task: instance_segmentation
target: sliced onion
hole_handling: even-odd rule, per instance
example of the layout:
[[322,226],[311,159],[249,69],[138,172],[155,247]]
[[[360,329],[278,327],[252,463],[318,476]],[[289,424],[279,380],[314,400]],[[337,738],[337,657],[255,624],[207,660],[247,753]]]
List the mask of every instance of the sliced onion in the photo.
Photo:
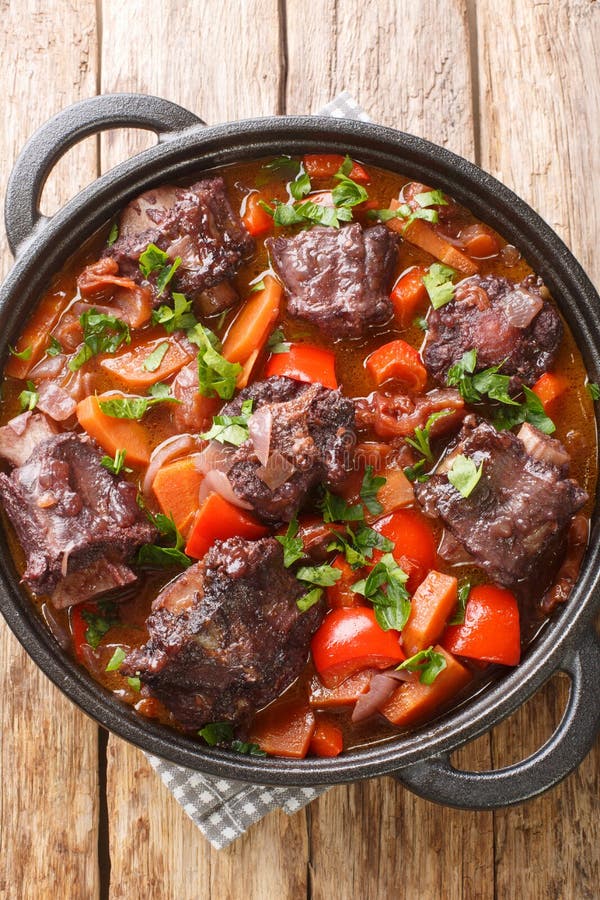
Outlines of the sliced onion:
[[145,496],[149,495],[157,472],[165,463],[181,455],[185,454],[196,447],[196,440],[191,434],[176,434],[166,439],[153,450],[151,455],[149,464],[145,474],[142,489]]
[[249,434],[252,440],[255,454],[262,466],[267,466],[270,450],[273,420],[271,410],[268,406],[264,406],[252,414],[248,422]]
[[523,443],[528,454],[535,459],[556,466],[560,468],[570,462],[570,455],[560,442],[543,434],[533,427],[528,423],[524,423],[517,434],[517,436]]
[[32,416],[32,411],[30,410],[18,415],[7,422],[7,425],[14,431],[16,435],[21,436],[24,432],[27,426],[29,420]]
[[504,298],[503,302],[504,312],[510,324],[519,329],[524,329],[528,327],[543,307],[543,300],[538,294],[534,294],[521,288],[517,287]]
[[31,369],[30,376],[32,380],[36,381],[47,378],[55,378],[62,374],[67,362],[67,357],[63,354],[59,354],[53,357],[45,357]]
[[280,453],[274,453],[269,458],[265,466],[259,467],[256,471],[257,476],[271,491],[275,490],[287,481],[293,475],[296,470],[294,466]]
[[210,441],[202,451],[193,455],[194,463],[197,471],[207,474],[213,470],[218,470],[227,475],[234,461],[234,450],[216,441]]
[[69,392],[55,383],[50,381],[43,381],[38,389],[38,395],[37,408],[58,422],[64,421],[72,416],[75,412],[77,404]]
[[211,492],[217,493],[230,503],[240,508],[249,510],[253,508],[252,505],[241,499],[235,493],[227,474],[215,469],[207,473],[201,484],[199,494],[199,502],[201,505]]
[[413,675],[407,671],[394,669],[373,675],[370,681],[368,691],[362,694],[356,702],[352,715],[352,722],[360,722],[379,711],[397,687],[399,682],[415,681]]

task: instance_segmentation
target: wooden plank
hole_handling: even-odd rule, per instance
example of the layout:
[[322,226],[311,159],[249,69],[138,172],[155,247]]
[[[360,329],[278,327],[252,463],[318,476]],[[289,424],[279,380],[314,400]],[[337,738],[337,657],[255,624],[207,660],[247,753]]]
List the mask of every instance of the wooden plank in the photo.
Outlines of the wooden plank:
[[[122,4],[108,0],[103,6],[104,40],[102,58],[102,91],[142,90],[156,93],[192,109],[209,122],[278,112],[281,76],[277,0],[258,0],[237,5],[213,0],[201,4],[129,2],[127,16],[122,16]],[[289,818],[284,813],[268,816],[229,850],[215,852],[165,788],[139,751],[112,737],[109,741],[107,781],[111,861],[110,898],[144,897],[195,900],[199,896],[263,898],[305,896],[307,840],[305,813]],[[103,169],[147,145],[151,139],[134,133],[115,132],[104,137]],[[146,51],[148,45],[154,49],[150,58]]]
[[[343,89],[349,90],[375,121],[424,136],[473,159],[475,151],[472,119],[469,38],[465,8],[463,2],[437,3],[383,2],[369,5],[353,0],[328,0],[319,4],[320,16],[306,17],[303,0],[287,0],[287,111],[294,113],[315,111]],[[411,795],[397,783],[389,779],[334,789],[310,807],[310,859],[312,896],[317,900],[336,896],[385,897],[399,894],[432,897],[493,896],[493,822],[491,814],[469,814],[438,808]],[[458,753],[457,765],[485,769],[491,762],[488,737]],[[324,34],[332,49],[328,53]]]
[[[600,140],[600,7],[580,0],[547,4],[524,4],[514,0],[500,7],[491,0],[477,4],[482,164],[533,205],[569,244],[596,284],[600,284],[600,268],[595,237],[600,227],[600,211],[597,204],[589,199],[589,187],[599,181],[600,165],[596,149]],[[524,806],[496,814],[496,882],[498,896],[597,898],[600,873],[600,743],[575,774],[550,794]],[[555,679],[513,717],[493,732],[493,752],[496,766],[507,765],[539,747],[557,724],[568,694],[567,679]],[[510,59],[510,78],[504,77],[506,61]]]
[[287,0],[287,112],[295,114],[315,112],[342,90],[348,90],[376,122],[422,136],[470,158],[474,155],[470,77],[470,56],[465,4],[462,0],[411,2],[407,0],[381,0],[377,3],[368,4],[353,0],[319,0],[319,15],[307,16],[305,3],[300,0]]
[[[98,827],[97,729],[47,680],[21,648],[2,620],[0,626],[0,717],[2,737],[0,756],[0,896],[34,898],[72,895],[76,884],[79,897],[93,898],[99,895],[97,855]],[[53,8],[38,0],[3,5],[3,26],[0,30],[0,55],[7,62],[1,73],[4,127],[0,133],[0,157],[3,161],[0,177],[0,195],[4,196],[8,174],[18,152],[30,134],[52,114],[69,103],[94,93],[96,48],[94,0],[82,0],[76,5],[62,2]],[[96,176],[96,154],[94,142],[86,142],[58,166],[47,187],[44,209],[54,209]],[[12,263],[2,230],[1,269],[5,274]]]

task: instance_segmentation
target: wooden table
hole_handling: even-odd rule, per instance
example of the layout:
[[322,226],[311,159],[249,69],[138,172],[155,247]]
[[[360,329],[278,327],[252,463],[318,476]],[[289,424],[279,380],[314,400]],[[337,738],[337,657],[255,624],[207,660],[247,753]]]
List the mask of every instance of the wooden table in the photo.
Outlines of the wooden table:
[[[0,141],[2,191],[15,154],[37,126],[68,103],[102,92],[142,90],[177,101],[211,122],[257,115],[314,112],[342,89],[349,89],[376,121],[425,136],[481,164],[528,200],[558,231],[598,285],[600,281],[600,3],[518,0],[376,0],[44,0],[1,0],[0,54],[4,113]],[[214,852],[155,776],[141,752],[104,732],[72,706],[41,674],[1,624],[1,896],[9,898],[242,898],[427,898],[598,898],[600,891],[600,745],[561,787],[524,807],[490,814],[449,811],[415,798],[390,778],[335,789],[292,818],[274,813],[226,851]],[[456,755],[458,765],[484,768],[508,764],[539,747],[560,717],[568,689],[564,679],[555,678],[514,717]],[[117,132],[86,140],[62,160],[48,182],[45,208],[50,211],[101,172],[149,144],[146,134]],[[1,262],[4,274],[12,264],[5,244]]]

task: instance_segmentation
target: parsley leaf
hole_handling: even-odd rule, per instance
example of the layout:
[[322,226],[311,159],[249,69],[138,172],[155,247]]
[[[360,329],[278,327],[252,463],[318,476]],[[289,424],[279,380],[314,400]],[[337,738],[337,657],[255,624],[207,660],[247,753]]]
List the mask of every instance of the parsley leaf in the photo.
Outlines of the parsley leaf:
[[168,254],[151,242],[139,258],[139,269],[146,279],[152,274],[158,272],[156,284],[158,291],[158,296],[160,297],[171,280],[182,261],[181,257],[177,256],[171,265]]
[[252,293],[264,290],[266,286],[265,283],[264,279],[261,279],[261,280],[251,285],[250,289],[250,293]]
[[356,568],[366,565],[373,555],[375,548],[384,552],[391,552],[394,548],[394,543],[383,535],[361,522],[355,532],[347,525],[346,530],[346,536],[336,531],[332,532],[332,541],[327,547],[328,552],[337,549],[344,553],[346,560],[351,567]]
[[476,373],[477,357],[477,352],[474,348],[464,353],[460,360],[449,368],[447,376],[447,385],[457,387],[464,400],[470,403],[478,403],[483,401],[486,395],[490,399],[509,406],[519,407],[519,403],[508,394],[511,376],[498,374],[503,364],[494,366]]
[[377,499],[377,492],[386,484],[386,478],[382,476],[373,476],[374,467],[370,465],[366,467],[365,472],[360,490],[360,496],[368,511],[373,515],[379,515],[383,510],[383,506]]
[[544,433],[550,435],[556,430],[554,423],[546,414],[542,403],[535,393],[527,387],[523,385],[524,402],[499,411],[494,419],[494,425],[498,430],[510,429],[526,421]]
[[600,386],[595,383],[589,382],[586,384],[586,388],[589,394],[594,401],[600,400]]
[[39,397],[36,387],[33,381],[27,380],[27,389],[23,390],[19,395],[19,402],[22,411],[30,411],[34,409],[37,404]]
[[144,397],[130,396],[122,395],[103,400],[98,400],[98,404],[102,412],[107,415],[114,418],[138,420],[144,416],[148,409],[162,402],[166,402],[179,403],[174,397]]
[[318,587],[312,589],[297,599],[296,604],[300,612],[305,612],[317,603],[318,603],[323,594],[323,589]]
[[132,677],[127,677],[127,681],[129,686],[136,692],[140,692],[141,688],[141,682],[138,676]]
[[302,539],[297,536],[299,528],[298,520],[294,517],[290,522],[286,531],[285,535],[276,535],[275,538],[282,546],[284,551],[284,567],[288,568],[296,561],[304,556],[304,548]]
[[308,566],[300,567],[295,575],[299,580],[311,584],[325,587],[334,585],[341,577],[341,571],[330,565],[323,564],[319,566]]
[[435,310],[442,307],[453,299],[455,290],[452,279],[456,273],[451,267],[438,263],[433,263],[422,279],[430,299],[431,304]]
[[160,366],[170,346],[166,340],[165,342],[157,346],[148,356],[144,361],[142,365],[143,369],[149,372],[155,372]]
[[230,363],[220,353],[221,343],[214,333],[204,326],[198,324],[192,332],[188,332],[188,338],[199,346],[198,359],[199,389],[200,394],[209,397],[218,396],[224,399],[231,399],[235,391],[237,377],[243,369],[239,363]]
[[104,455],[101,460],[101,464],[113,474],[118,475],[123,471],[129,473],[133,470],[125,466],[126,450],[124,449],[118,449],[115,454],[114,459],[108,455]]
[[427,649],[420,651],[397,666],[397,670],[406,670],[420,673],[419,681],[426,685],[431,685],[442,671],[448,666],[444,656],[431,647]]
[[450,469],[447,474],[448,480],[465,499],[469,497],[479,482],[483,469],[483,461],[477,469],[475,462],[471,458],[467,457],[462,454],[458,454],[454,458]]
[[413,438],[405,438],[406,442],[415,449],[429,462],[433,462],[433,456],[430,445],[430,432],[433,425],[440,419],[452,414],[454,410],[448,409],[444,409],[430,415],[427,420],[424,428],[416,427]]
[[437,205],[448,205],[448,201],[442,191],[438,189],[435,189],[430,191],[420,193],[415,195],[414,199],[421,208],[425,208]]
[[97,648],[103,638],[110,629],[119,622],[114,603],[110,602],[98,603],[99,611],[98,613],[83,609],[82,616],[87,625],[85,636],[85,640],[93,649]]
[[201,434],[200,437],[205,440],[215,440],[221,443],[228,443],[238,447],[242,445],[249,437],[249,428],[248,423],[252,413],[253,399],[248,399],[243,401],[241,409],[241,414],[236,416],[222,415],[215,415],[213,418],[213,424],[210,430]]
[[352,521],[359,521],[364,519],[364,511],[361,505],[348,505],[342,497],[325,490],[319,505],[323,514],[323,518],[326,523]]
[[124,343],[129,344],[131,340],[129,325],[119,318],[99,312],[93,307],[92,310],[84,312],[80,317],[80,321],[83,331],[83,344],[75,355],[69,361],[68,367],[72,371],[77,371],[92,357],[101,353],[114,353]]
[[183,551],[185,544],[185,540],[177,528],[171,515],[167,516],[161,513],[154,515],[146,508],[146,514],[150,520],[154,524],[165,541],[170,541],[173,546],[163,546],[156,544],[143,544],[138,552],[136,560],[138,565],[153,568],[159,568],[180,565],[187,569],[193,562]]
[[187,299],[184,294],[173,292],[171,296],[173,300],[173,307],[166,305],[162,305],[152,313],[152,322],[163,326],[168,334],[176,330],[183,330],[192,329],[197,325],[197,321],[192,311],[192,302]]
[[105,669],[106,673],[107,672],[117,671],[125,658],[127,654],[125,650],[121,646],[117,646],[110,660]]
[[59,341],[54,337],[50,336],[48,347],[46,349],[46,355],[50,357],[54,357],[62,353],[62,347]]
[[275,225],[281,227],[289,227],[297,225],[303,225],[318,224],[331,227],[339,227],[341,221],[352,221],[352,211],[346,207],[328,207],[307,199],[297,205],[285,204],[280,201],[276,201],[274,210],[262,201],[260,206],[273,217]]
[[417,316],[413,321],[413,325],[417,327],[424,332],[428,332],[429,328],[428,322],[426,318],[421,316]]
[[167,400],[168,398],[175,399],[171,397],[171,390],[169,385],[161,382],[157,382],[148,389],[148,394],[155,399]]
[[405,586],[408,576],[397,563],[391,553],[385,553],[366,578],[355,583],[351,588],[355,592],[364,596],[372,602],[376,620],[383,630],[395,629],[401,631],[408,619],[411,610],[410,597]]
[[458,592],[458,601],[455,613],[449,621],[448,624],[452,625],[463,624],[465,619],[466,606],[469,594],[471,589],[471,585],[469,581],[464,581],[459,585]]
[[294,181],[289,184],[290,193],[294,200],[299,201],[309,193],[311,189],[311,184],[310,179],[307,173],[302,171],[298,173]]
[[33,350],[31,345],[25,348],[21,351],[18,351],[12,347],[9,346],[9,351],[11,355],[23,361],[27,361],[31,358]]
[[198,731],[198,735],[204,739],[209,746],[214,746],[220,743],[229,743],[233,738],[234,732],[232,723],[227,722],[214,722],[206,725]]
[[[351,179],[348,172],[343,170],[345,166],[348,170],[347,162],[349,158],[347,156],[345,162],[334,176],[339,183],[333,188],[332,195],[333,201],[336,207],[345,207],[350,208],[364,202],[368,199],[368,194],[365,188]],[[350,172],[352,167],[352,160],[350,160]]]
[[285,340],[285,336],[282,328],[280,327],[272,332],[268,340],[267,345],[268,350],[273,354],[287,353],[290,349],[291,344]]
[[412,466],[406,466],[403,470],[407,478],[411,482],[418,482],[423,483],[429,479],[429,475],[423,472],[426,460],[424,457]]
[[107,246],[110,247],[115,243],[119,234],[119,230],[118,225],[115,221],[111,227],[107,240]]
[[283,175],[284,177],[295,176],[300,172],[301,168],[300,162],[288,156],[281,156],[261,166],[261,170],[272,174]]
[[230,745],[230,749],[235,752],[258,757],[265,757],[269,754],[262,750],[258,744],[249,742],[243,742],[239,740],[233,740]]

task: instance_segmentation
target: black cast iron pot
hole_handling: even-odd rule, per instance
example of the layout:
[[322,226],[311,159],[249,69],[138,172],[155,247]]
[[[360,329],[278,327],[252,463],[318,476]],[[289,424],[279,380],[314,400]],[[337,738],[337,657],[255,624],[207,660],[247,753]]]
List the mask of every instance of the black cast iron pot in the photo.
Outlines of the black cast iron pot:
[[[5,212],[8,237],[16,262],[0,293],[0,358],[6,358],[8,343],[13,343],[50,278],[89,235],[112,218],[129,200],[154,185],[188,177],[221,164],[285,153],[298,154],[313,150],[342,153],[445,189],[519,248],[556,297],[581,349],[591,380],[600,381],[600,298],[574,257],[547,224],[505,186],[467,161],[418,137],[363,122],[319,117],[287,117],[250,120],[211,127],[183,108],[149,95],[105,95],[78,103],[57,115],[32,137],[15,165],[8,187]],[[457,710],[394,740],[332,759],[287,760],[278,758],[257,759],[206,747],[137,715],[94,682],[56,643],[20,586],[4,534],[0,534],[0,605],[9,626],[38,665],[78,706],[108,729],[157,756],[197,770],[230,778],[277,785],[314,785],[350,781],[386,773],[394,775],[410,789],[431,800],[461,808],[490,809],[517,803],[545,791],[570,773],[585,758],[600,728],[600,644],[592,623],[600,605],[600,526],[596,509],[589,548],[573,595],[527,652],[520,666]],[[506,769],[488,772],[461,772],[450,766],[449,753],[485,732],[515,710],[558,670],[568,674],[572,684],[566,711],[553,736],[533,756]],[[119,126],[147,128],[158,134],[158,144],[100,177],[50,219],[41,216],[38,203],[46,177],[59,157],[72,145],[88,135]]]

